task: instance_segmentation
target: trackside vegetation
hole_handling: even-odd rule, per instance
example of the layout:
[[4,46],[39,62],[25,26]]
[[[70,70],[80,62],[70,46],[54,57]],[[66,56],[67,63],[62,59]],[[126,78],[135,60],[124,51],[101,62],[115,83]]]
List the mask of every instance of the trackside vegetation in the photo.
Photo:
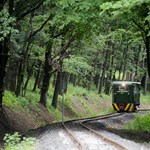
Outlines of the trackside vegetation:
[[[78,86],[75,87],[71,84],[70,83],[68,87],[68,91],[65,95],[64,93],[64,107],[68,112],[69,113],[70,111],[70,116],[66,116],[65,115],[66,119],[77,118],[92,116],[103,114],[105,114],[108,112],[112,112],[113,110],[111,106],[111,96],[109,96],[105,94],[100,94],[102,95],[97,94],[96,90],[93,90],[89,92],[88,90],[82,87]],[[16,109],[18,108],[27,113],[30,113],[29,105],[30,107],[31,105],[36,109],[37,108],[39,103],[38,102],[39,92],[30,92],[30,87],[29,85],[29,90],[25,97],[19,96],[18,98],[14,93],[6,90],[5,92],[4,99],[4,105],[8,107],[10,107],[15,110]],[[51,106],[51,101],[49,100],[48,103],[48,110],[51,114],[55,116],[56,120],[53,122],[60,121],[61,121],[62,109],[62,97],[61,94],[58,98],[58,107],[59,108],[55,109],[52,107]],[[50,90],[48,94],[48,99],[52,99],[51,98],[52,92],[51,94]],[[104,108],[103,106],[105,103],[106,107]]]
[[[149,132],[150,130],[150,113],[148,112],[149,113],[145,113],[141,115],[139,115],[139,114],[134,117],[136,118],[128,123],[127,124],[125,128],[130,130],[139,131],[144,131]],[[150,100],[150,93],[149,93],[146,95],[141,94],[141,104],[144,103],[142,104],[148,105]]]
[[137,115],[134,120],[130,122],[126,125],[126,129],[128,129],[136,131],[143,131],[150,132],[150,113],[148,113],[144,115]]
[[37,141],[33,138],[29,137],[28,138],[24,137],[25,138],[21,139],[21,135],[17,132],[16,131],[13,135],[7,134],[6,134],[4,138],[5,144],[5,150],[34,150],[34,145],[36,142]]

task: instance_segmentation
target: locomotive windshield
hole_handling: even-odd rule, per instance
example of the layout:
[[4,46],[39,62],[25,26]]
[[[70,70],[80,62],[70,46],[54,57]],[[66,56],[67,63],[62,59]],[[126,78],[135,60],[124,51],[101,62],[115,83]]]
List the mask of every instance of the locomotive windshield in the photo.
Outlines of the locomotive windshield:
[[124,84],[116,86],[116,92],[128,92],[129,90],[129,86]]

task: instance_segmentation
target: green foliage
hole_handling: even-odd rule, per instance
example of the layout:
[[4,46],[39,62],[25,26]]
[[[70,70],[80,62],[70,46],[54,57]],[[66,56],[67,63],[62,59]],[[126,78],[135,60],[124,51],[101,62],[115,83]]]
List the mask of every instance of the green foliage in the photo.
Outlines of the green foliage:
[[17,107],[22,108],[26,110],[27,110],[29,105],[37,106],[36,105],[38,104],[39,98],[39,93],[35,93],[35,92],[28,91],[25,97],[21,96],[17,97],[16,96],[13,92],[7,91],[6,90],[3,98],[4,105],[15,108]]
[[15,20],[15,18],[10,16],[7,9],[4,9],[0,11],[0,41],[2,41],[5,37],[11,33],[14,33],[19,32],[15,29],[14,29],[12,25],[14,24]]
[[[12,34],[11,37],[10,49],[12,50],[10,60],[14,60],[14,62],[19,62],[28,47],[29,46],[24,63],[28,63],[24,67],[32,62],[40,60],[44,64],[45,51],[49,49],[49,45],[48,43],[49,39],[53,38],[53,42],[50,56],[49,62],[53,70],[59,69],[59,61],[69,56],[71,58],[64,59],[63,71],[73,74],[80,78],[82,83],[84,82],[89,83],[89,77],[91,76],[93,80],[95,74],[100,76],[104,67],[105,57],[106,52],[109,52],[110,58],[108,58],[106,66],[105,76],[109,77],[110,70],[118,72],[121,63],[122,64],[126,65],[125,72],[131,73],[134,72],[138,72],[136,79],[141,79],[146,70],[142,65],[142,63],[145,58],[145,51],[144,42],[142,41],[141,32],[139,32],[131,20],[131,18],[135,18],[141,23],[142,27],[145,20],[150,21],[149,13],[146,17],[139,15],[139,6],[141,7],[143,3],[149,4],[150,0],[124,0],[107,2],[102,5],[100,4],[104,1],[94,0],[45,0],[43,6],[33,12],[29,15],[25,17],[20,21],[17,22],[14,17],[9,16],[8,10],[4,9],[0,12],[0,41],[14,31],[13,26],[16,21],[19,33],[17,34]],[[79,116],[79,115],[71,105],[71,102],[75,95],[79,99],[79,103],[81,103],[86,110],[88,115],[90,114],[94,115],[92,107],[92,103],[96,105],[101,99],[96,93],[87,91],[87,90],[81,87],[75,87],[69,85],[69,91],[65,96],[66,107],[70,110],[74,112]],[[5,92],[4,100],[4,104],[8,106],[19,107],[27,109],[30,104],[35,105],[39,102],[40,91],[35,92],[31,92],[33,84],[32,80],[28,87],[25,97],[19,96],[18,98],[12,93],[8,91]],[[15,2],[16,10],[14,7],[14,15],[20,16],[29,9],[29,11],[40,2],[36,0],[32,1],[26,1],[24,5],[21,5],[25,2],[19,0]],[[55,115],[59,121],[61,117],[61,112],[57,109],[53,109],[51,106],[51,100],[53,96],[53,90],[51,87],[48,94],[48,107],[50,112]],[[50,15],[49,21],[45,25],[43,29],[38,32],[35,36],[30,39],[30,34],[40,28]],[[66,51],[61,49],[71,37],[74,37]],[[124,61],[123,55],[127,48],[127,43],[129,43],[127,57]],[[102,94],[101,96],[105,99],[111,99],[110,97]],[[86,103],[84,95],[91,99]],[[61,103],[61,96],[59,96],[59,106]],[[141,50],[138,56],[136,51]],[[111,66],[112,59],[115,63]],[[86,104],[91,100],[91,104]],[[96,96],[95,101],[92,99]],[[20,13],[16,12],[20,9]],[[137,63],[137,58],[140,61]],[[138,48],[142,46],[142,49]],[[112,53],[114,49],[114,55]],[[92,89],[95,89],[94,85]],[[106,110],[102,109],[100,110],[104,111]],[[111,112],[111,109],[107,110]]]
[[113,0],[110,2],[103,3],[103,5],[101,5],[101,9],[105,11],[111,9],[112,9],[115,11],[111,13],[113,13],[117,10],[119,9],[121,10],[120,13],[124,13],[128,11],[129,13],[131,9],[135,7],[140,6],[145,3],[145,4],[149,4],[150,0],[145,0],[147,1],[143,0],[125,0],[113,1]]
[[138,131],[145,131],[149,132],[150,130],[150,113],[145,114],[147,115],[137,115],[134,120],[128,123],[126,127],[128,129]]
[[16,131],[13,135],[7,134],[6,134],[4,138],[5,144],[5,150],[22,150],[20,149],[25,150],[29,150],[30,148],[30,150],[34,149],[33,147],[35,142],[35,138],[27,137],[29,138],[24,137],[22,141],[21,139],[21,135],[17,132]]
[[5,105],[15,107],[19,105],[19,100],[18,102],[17,98],[14,93],[13,93],[9,91],[5,91],[4,98],[3,96],[3,101]]
[[61,121],[62,115],[61,110],[55,109],[51,106],[51,103],[48,103],[48,108],[49,112],[57,119],[53,122],[56,122]]
[[82,57],[78,56],[71,56],[71,58],[65,60],[64,63],[64,71],[74,74],[78,75],[83,76],[87,74],[87,72],[91,70],[91,66],[88,64],[86,59]]

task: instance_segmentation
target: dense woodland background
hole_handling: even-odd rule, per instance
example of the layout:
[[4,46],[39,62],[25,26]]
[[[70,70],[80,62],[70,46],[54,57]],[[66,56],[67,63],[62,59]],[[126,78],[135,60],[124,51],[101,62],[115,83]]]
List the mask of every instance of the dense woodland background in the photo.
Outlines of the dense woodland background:
[[[146,94],[149,85],[150,67],[150,0],[120,0],[116,1],[110,0],[65,0],[0,0],[0,102],[1,108],[3,103],[3,96],[5,89],[14,92],[16,96],[25,96],[28,91],[28,84],[30,80],[34,81],[32,86],[32,91],[35,92],[40,89],[40,95],[38,100],[42,105],[47,106],[47,101],[51,101],[51,105],[56,109],[58,96],[62,94],[62,89],[67,92],[68,83],[72,83],[75,86],[81,86],[89,90],[96,89],[98,94],[100,94],[104,92],[109,95],[111,91],[111,82],[115,80],[125,80],[138,81],[142,83],[144,94]],[[52,91],[53,95],[51,99],[47,99],[48,90]],[[49,89],[50,83],[52,84],[52,88]]]

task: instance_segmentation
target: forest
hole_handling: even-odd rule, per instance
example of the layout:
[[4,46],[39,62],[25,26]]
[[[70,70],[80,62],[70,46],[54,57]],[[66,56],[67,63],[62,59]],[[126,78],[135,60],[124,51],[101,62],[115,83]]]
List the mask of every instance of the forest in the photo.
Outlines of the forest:
[[[94,116],[110,112],[112,107],[112,81],[130,81],[141,82],[141,103],[145,106],[149,107],[150,93],[150,0],[0,0],[0,148],[4,146],[3,138],[9,139],[9,135],[5,135],[7,132],[18,131],[24,134],[29,130],[41,127],[47,124],[53,123],[61,121],[61,100],[64,99],[65,115],[65,119],[72,118],[77,118]],[[150,132],[150,113],[144,120],[141,116],[142,124],[145,119],[145,124],[140,126],[141,121],[137,119],[138,123],[131,123],[134,129],[137,124],[140,129]],[[18,139],[16,132],[14,140]]]
[[[146,94],[150,86],[149,78],[150,74],[150,0],[127,0],[119,0],[117,1],[109,0],[33,0],[1,0],[0,3],[0,107],[3,108],[3,96],[6,90],[15,93],[15,95],[24,97],[28,91],[29,80],[33,80],[32,92],[36,92],[37,88],[39,92],[38,102],[47,108],[47,101],[51,102],[52,107],[57,108],[57,104],[58,96],[67,91],[68,85],[70,82],[74,86],[81,86],[90,91],[94,88],[96,89],[98,94],[104,93],[108,95],[111,93],[111,82],[117,80],[137,81],[142,83],[143,93]],[[53,93],[50,100],[48,93],[49,90]],[[49,89],[51,83],[52,88]]]
[[[39,102],[46,107],[47,101],[51,101],[51,105],[56,109],[58,96],[62,94],[62,87],[65,93],[67,92],[68,83],[71,83],[75,86],[81,86],[90,91],[92,86],[94,85],[99,95],[103,92],[109,95],[110,93],[111,82],[115,80],[124,80],[137,81],[141,82],[145,95],[148,87],[148,76],[150,76],[150,1],[132,0],[111,1],[87,0],[85,1],[75,0],[34,0],[30,1],[14,0],[1,0],[0,7],[0,23],[0,70],[0,104],[2,108],[4,91],[7,90],[14,92],[16,96],[25,96],[27,91],[28,84],[31,79],[34,80],[32,91],[34,92],[38,88],[40,89],[39,98]],[[50,83],[53,84],[53,96],[51,100],[47,99]]]

